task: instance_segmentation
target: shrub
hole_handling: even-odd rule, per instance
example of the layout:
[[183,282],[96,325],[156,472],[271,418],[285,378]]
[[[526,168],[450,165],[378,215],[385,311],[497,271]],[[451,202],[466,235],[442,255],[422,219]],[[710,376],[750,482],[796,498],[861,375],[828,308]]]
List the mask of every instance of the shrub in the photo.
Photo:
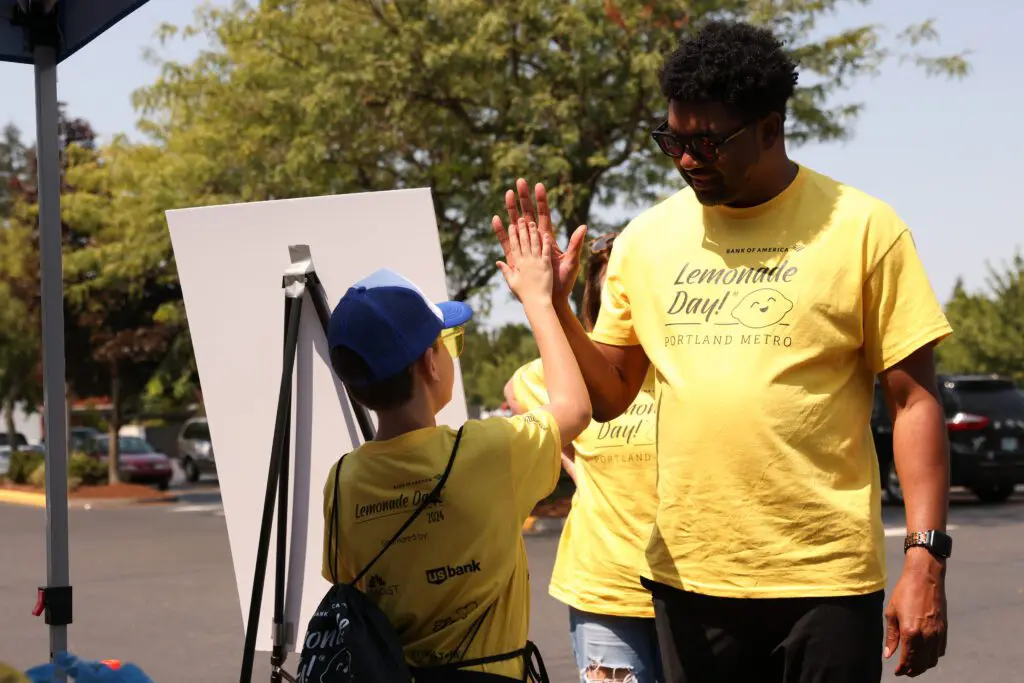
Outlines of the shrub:
[[43,454],[33,451],[16,451],[10,455],[10,460],[7,478],[13,483],[18,484],[25,484],[29,483],[29,479],[38,467],[44,462],[44,458]]
[[29,485],[40,488],[45,487],[45,472],[46,468],[44,462],[40,462],[36,468],[29,476],[27,482]]
[[[73,490],[82,485],[105,485],[108,480],[108,469],[106,463],[102,462],[81,452],[75,452],[70,455],[68,463],[69,490]],[[15,460],[12,456],[9,474],[12,483],[27,484],[41,488],[45,486],[45,464],[43,456],[37,453],[32,453],[36,458],[19,458],[16,471]],[[17,455],[24,455],[28,452],[22,452]]]
[[102,485],[107,483],[109,471],[107,464],[81,452],[76,452],[70,455],[68,468],[69,477],[79,479],[83,485]]

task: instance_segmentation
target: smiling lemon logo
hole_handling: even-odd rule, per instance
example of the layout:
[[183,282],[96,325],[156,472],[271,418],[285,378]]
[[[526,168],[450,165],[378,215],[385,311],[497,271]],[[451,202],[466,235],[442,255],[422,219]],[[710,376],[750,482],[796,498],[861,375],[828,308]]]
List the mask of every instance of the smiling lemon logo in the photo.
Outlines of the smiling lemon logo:
[[771,326],[780,322],[793,309],[794,303],[777,290],[763,287],[748,294],[736,305],[732,312],[732,317],[745,327],[758,329]]

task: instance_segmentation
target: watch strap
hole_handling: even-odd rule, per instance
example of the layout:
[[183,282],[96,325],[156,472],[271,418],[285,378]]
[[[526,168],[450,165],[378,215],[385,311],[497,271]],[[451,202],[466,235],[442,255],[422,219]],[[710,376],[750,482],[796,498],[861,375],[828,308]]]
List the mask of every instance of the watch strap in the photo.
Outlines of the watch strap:
[[946,534],[940,531],[934,530],[924,531],[908,532],[905,537],[904,544],[904,550],[905,554],[911,547],[924,547],[933,554],[944,559],[951,556],[952,544],[952,539]]

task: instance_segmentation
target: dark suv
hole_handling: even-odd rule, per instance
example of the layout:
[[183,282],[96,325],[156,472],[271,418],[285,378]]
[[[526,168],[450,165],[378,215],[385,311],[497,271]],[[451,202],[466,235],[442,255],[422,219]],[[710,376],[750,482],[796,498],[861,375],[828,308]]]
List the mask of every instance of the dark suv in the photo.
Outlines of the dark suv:
[[[967,487],[983,502],[996,503],[1006,501],[1013,493],[1016,485],[1024,482],[1024,396],[1010,379],[997,376],[965,375],[939,376],[938,383],[949,435],[951,464],[951,485]],[[882,484],[891,502],[902,502],[902,495],[893,460],[892,424],[880,387],[876,382],[874,407],[871,424],[880,467]]]

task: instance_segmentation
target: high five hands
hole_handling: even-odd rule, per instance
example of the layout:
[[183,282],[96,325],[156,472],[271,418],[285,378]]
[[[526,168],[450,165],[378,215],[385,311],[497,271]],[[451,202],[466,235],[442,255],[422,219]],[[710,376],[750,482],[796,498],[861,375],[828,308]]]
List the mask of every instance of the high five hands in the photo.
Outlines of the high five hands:
[[[578,227],[571,236],[566,251],[560,249],[553,233],[550,210],[544,186],[538,183],[535,187],[536,209],[531,199],[527,180],[520,178],[517,182],[517,191],[507,190],[505,200],[509,231],[516,230],[522,217],[527,227],[532,223],[536,224],[539,233],[549,249],[553,276],[552,299],[556,304],[566,302],[579,274],[582,247],[587,230],[585,225]],[[499,266],[508,281],[509,275],[508,269],[514,272],[517,267],[516,260],[518,255],[513,249],[513,245],[500,217],[496,215],[492,218],[492,227],[505,255],[505,267]]]

